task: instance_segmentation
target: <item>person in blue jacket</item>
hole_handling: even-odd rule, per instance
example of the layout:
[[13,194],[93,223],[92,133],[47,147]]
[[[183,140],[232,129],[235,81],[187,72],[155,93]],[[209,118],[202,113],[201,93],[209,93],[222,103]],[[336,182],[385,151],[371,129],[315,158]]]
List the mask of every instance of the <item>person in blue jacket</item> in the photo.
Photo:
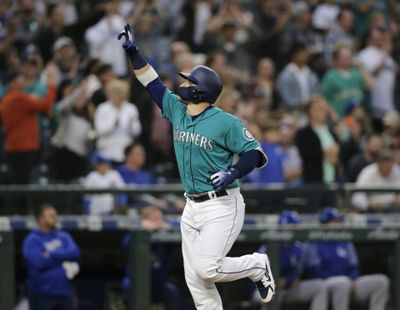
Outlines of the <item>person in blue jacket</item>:
[[71,281],[79,271],[79,265],[76,263],[80,256],[80,250],[70,235],[66,232],[57,229],[57,212],[53,205],[49,204],[43,204],[39,206],[36,218],[38,227],[30,232],[23,242],[22,252],[28,269],[27,281],[28,295],[30,310],[70,310],[75,309],[72,298],[72,292]]
[[[368,310],[385,310],[389,297],[390,280],[386,275],[380,274],[360,275],[358,256],[353,243],[348,241],[320,241],[308,245],[308,262],[306,263],[309,277],[314,278],[327,279],[328,285],[331,293],[346,289],[346,292],[335,297],[345,302],[338,310],[348,310],[350,301],[352,297],[357,301],[364,304],[368,304]],[[336,208],[324,208],[319,214],[319,220],[321,224],[328,226],[334,227],[341,224],[343,218]]]
[[[306,280],[302,279],[304,256],[304,245],[298,241],[293,242],[282,242],[280,245],[280,272],[279,285],[285,301],[292,302],[300,301],[310,303],[310,310],[328,310],[328,289],[324,280],[320,279],[312,279]],[[300,224],[300,218],[297,212],[288,210],[285,210],[279,214],[278,222],[281,226],[292,225]],[[260,253],[267,252],[265,246],[262,246],[259,250]],[[258,294],[253,294],[253,300],[257,301],[260,298]]]

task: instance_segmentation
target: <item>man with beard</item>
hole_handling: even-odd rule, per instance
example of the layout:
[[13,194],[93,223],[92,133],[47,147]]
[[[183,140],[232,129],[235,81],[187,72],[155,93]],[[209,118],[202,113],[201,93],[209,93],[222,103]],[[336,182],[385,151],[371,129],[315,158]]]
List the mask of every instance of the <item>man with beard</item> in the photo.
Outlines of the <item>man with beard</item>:
[[66,232],[57,229],[57,210],[50,204],[43,204],[39,206],[36,216],[38,227],[31,232],[24,240],[22,252],[27,265],[28,273],[27,281],[29,305],[31,310],[71,310],[75,309],[72,299],[72,293],[71,280],[76,276],[79,271],[79,266],[76,262],[80,255],[80,250],[70,235]]

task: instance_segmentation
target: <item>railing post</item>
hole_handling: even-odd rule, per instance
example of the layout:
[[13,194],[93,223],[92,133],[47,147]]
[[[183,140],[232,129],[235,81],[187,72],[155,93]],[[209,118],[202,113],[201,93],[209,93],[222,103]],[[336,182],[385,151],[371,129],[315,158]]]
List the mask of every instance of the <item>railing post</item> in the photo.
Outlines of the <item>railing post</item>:
[[129,306],[129,310],[139,310],[150,309],[151,302],[150,289],[150,235],[148,232],[140,230],[135,230],[131,232],[129,257],[130,275],[130,283]]
[[15,275],[14,242],[13,234],[10,230],[6,232],[0,231],[0,310],[10,310],[14,309],[15,295]]

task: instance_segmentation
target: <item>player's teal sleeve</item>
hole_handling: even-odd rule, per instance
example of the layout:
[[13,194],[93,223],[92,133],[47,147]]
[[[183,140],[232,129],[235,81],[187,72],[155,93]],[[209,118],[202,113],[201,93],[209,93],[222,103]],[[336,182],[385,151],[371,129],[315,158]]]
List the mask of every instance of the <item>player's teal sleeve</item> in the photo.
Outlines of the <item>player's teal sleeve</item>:
[[167,89],[164,94],[163,98],[162,109],[162,117],[166,118],[168,120],[172,123],[175,123],[175,120],[184,113],[186,113],[186,105],[181,102],[178,96],[177,96]]
[[235,119],[228,132],[226,136],[225,143],[225,147],[233,153],[240,155],[245,152],[258,149],[260,145],[251,134],[243,125],[239,119]]
[[240,120],[235,118],[233,123],[230,128],[226,136],[225,143],[225,147],[233,153],[240,155],[251,150],[258,150],[262,156],[261,157],[259,162],[256,167],[260,168],[266,166],[268,159],[262,148],[260,144],[244,126]]

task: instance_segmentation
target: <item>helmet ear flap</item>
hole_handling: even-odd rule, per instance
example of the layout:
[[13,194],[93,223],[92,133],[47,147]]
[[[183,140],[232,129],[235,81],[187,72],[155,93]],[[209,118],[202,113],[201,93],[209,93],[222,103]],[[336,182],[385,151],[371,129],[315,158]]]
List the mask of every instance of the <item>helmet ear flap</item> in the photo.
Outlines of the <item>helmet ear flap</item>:
[[205,101],[205,97],[207,93],[204,91],[199,90],[195,89],[193,91],[193,97],[197,103],[199,103]]

